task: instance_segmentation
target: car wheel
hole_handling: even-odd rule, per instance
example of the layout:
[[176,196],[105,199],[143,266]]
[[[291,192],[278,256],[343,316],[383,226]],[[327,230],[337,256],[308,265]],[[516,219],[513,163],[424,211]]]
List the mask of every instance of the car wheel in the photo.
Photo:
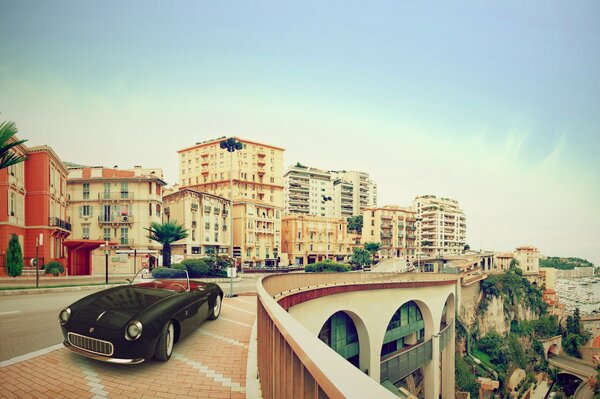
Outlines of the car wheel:
[[219,317],[221,309],[221,296],[217,294],[215,301],[215,303],[213,307],[209,316],[210,321],[211,320],[215,320]]
[[173,348],[175,336],[175,332],[174,327],[170,320],[163,328],[160,335],[155,352],[155,359],[162,361],[168,361],[171,356]]

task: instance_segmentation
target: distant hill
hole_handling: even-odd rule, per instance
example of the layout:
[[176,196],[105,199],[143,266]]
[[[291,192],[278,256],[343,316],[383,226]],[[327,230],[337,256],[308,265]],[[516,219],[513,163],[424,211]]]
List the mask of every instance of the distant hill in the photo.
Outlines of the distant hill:
[[541,267],[548,268],[552,268],[562,270],[571,270],[577,267],[595,267],[592,263],[584,259],[571,257],[566,258],[556,257],[547,257],[545,258],[541,258],[539,262]]
[[87,167],[86,165],[82,165],[72,162],[67,161],[63,161],[63,163],[67,169],[71,169]]

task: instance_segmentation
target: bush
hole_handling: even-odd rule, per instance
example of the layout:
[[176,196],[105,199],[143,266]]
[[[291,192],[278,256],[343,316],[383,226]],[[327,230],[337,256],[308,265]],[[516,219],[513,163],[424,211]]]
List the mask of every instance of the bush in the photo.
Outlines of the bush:
[[351,269],[344,264],[334,262],[327,260],[328,261],[319,262],[311,264],[305,266],[305,272],[347,272]]
[[187,270],[186,266],[184,264],[180,263],[175,263],[177,264],[171,264],[170,267],[171,269],[180,270]]
[[52,261],[47,264],[46,263],[45,270],[46,274],[51,274],[55,277],[64,272],[64,268],[61,263],[54,261]]
[[220,268],[217,262],[213,262],[213,267],[211,267],[207,261],[215,260],[212,258],[208,258],[206,259],[187,259],[181,262],[186,268],[191,278],[214,277],[223,277],[227,275],[225,270]]
[[152,276],[155,278],[186,278],[186,273],[182,270],[175,269],[164,267],[155,267],[152,272]]

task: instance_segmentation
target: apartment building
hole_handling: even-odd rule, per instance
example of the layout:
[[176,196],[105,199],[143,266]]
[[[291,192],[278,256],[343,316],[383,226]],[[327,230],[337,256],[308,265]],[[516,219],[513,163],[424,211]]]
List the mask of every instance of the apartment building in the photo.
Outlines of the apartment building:
[[[352,216],[357,216],[362,214],[367,207],[377,207],[377,186],[375,182],[369,178],[369,174],[365,172],[355,171],[332,171],[331,174],[335,184],[337,182],[344,182],[352,184],[353,188],[352,193],[352,203],[353,211]],[[340,199],[340,206],[342,203]]]
[[236,138],[242,145],[242,149],[231,153],[219,146],[225,137],[198,143],[178,151],[181,188],[187,188],[230,199],[230,178],[233,184],[233,199],[234,257],[240,259],[245,266],[274,265],[281,254],[281,216],[284,207],[283,162],[284,149],[270,145],[243,139]]
[[344,181],[338,178],[333,181],[333,204],[334,212],[333,216],[336,218],[342,218],[346,219],[354,215],[354,186],[351,182]]
[[[286,214],[300,214],[325,217],[330,218],[334,217],[334,206],[333,199],[334,195],[333,184],[330,172],[319,169],[305,166],[298,163],[288,168],[284,175],[284,205]],[[323,197],[330,198],[332,200],[327,200]]]
[[[73,229],[72,239],[81,240],[82,246],[87,241],[107,241],[111,242],[110,257],[110,272],[125,273],[133,272],[135,265],[156,264],[162,248],[160,244],[147,238],[148,232],[145,228],[149,227],[152,222],[162,223],[163,207],[163,188],[166,184],[163,178],[161,169],[146,169],[136,165],[134,169],[126,170],[98,167],[70,168],[67,183],[68,200],[67,215]],[[96,253],[96,258],[91,260],[91,264],[79,263],[70,266],[70,274],[94,274],[104,272],[104,264],[103,253]],[[144,254],[141,260],[131,258],[132,253]]]
[[164,207],[163,220],[176,222],[184,226],[188,233],[188,237],[172,244],[172,254],[186,257],[203,256],[211,254],[228,255],[230,250],[230,201],[222,197],[189,189],[182,189],[163,196]]
[[351,254],[354,241],[347,231],[346,219],[330,218],[306,215],[289,215],[282,218],[282,243],[283,252],[288,254],[289,264],[305,265],[328,259],[341,262],[348,261]]
[[25,162],[0,170],[0,276],[6,276],[6,254],[9,240],[13,234],[18,237],[23,253],[25,267],[29,266],[31,259],[36,257],[36,242],[42,235],[42,241],[37,251],[41,265],[53,261],[57,261],[66,266],[67,262],[67,255],[63,245],[64,240],[71,234],[71,226],[66,219],[66,207],[67,203],[66,190],[67,171],[57,154],[48,146],[27,147],[22,144],[13,148],[20,155],[28,156]]
[[425,257],[431,257],[455,254],[459,254],[463,252],[466,241],[466,218],[464,213],[457,201],[449,198],[439,198],[433,195],[416,196],[412,206],[416,210],[417,224],[417,243],[419,248],[419,252],[423,253]]
[[524,275],[535,275],[539,274],[539,263],[540,253],[538,249],[532,246],[521,246],[517,247],[514,253],[514,258],[518,263],[518,267],[522,270]]
[[378,242],[382,245],[379,254],[380,258],[401,258],[407,261],[413,261],[416,257],[416,239],[415,212],[410,208],[389,205],[382,207],[372,207],[364,209],[363,216],[362,243],[371,242]]

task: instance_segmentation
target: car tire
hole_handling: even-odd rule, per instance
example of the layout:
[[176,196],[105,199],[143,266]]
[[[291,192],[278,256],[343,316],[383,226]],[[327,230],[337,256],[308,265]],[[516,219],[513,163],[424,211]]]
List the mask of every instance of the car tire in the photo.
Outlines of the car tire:
[[175,337],[175,330],[172,322],[170,321],[162,328],[155,351],[155,358],[160,361],[167,361],[170,359],[173,349]]
[[222,299],[221,295],[217,295],[215,301],[215,303],[210,312],[210,314],[208,318],[211,320],[216,320],[219,316],[221,311],[222,303]]

